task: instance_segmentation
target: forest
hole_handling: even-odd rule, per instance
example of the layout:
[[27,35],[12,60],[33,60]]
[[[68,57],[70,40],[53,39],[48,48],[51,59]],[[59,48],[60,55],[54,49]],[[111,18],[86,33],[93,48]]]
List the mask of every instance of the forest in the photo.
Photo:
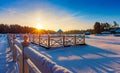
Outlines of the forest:
[[[4,33],[2,34],[9,33],[18,33],[16,34],[23,33],[35,33],[46,34],[51,33],[49,34],[57,33],[57,29],[56,31],[52,30],[44,30],[46,29],[37,30],[36,28],[27,26],[23,26],[16,24],[10,24],[12,25],[4,24],[0,24],[0,33]],[[115,21],[113,21],[113,24],[111,24],[107,22],[103,23],[104,22],[95,22],[94,27],[93,25],[93,29],[82,30],[80,29],[78,30],[74,29],[76,30],[71,30],[63,31],[63,33],[68,34],[78,34],[82,33],[89,32],[92,34],[99,34],[104,31],[108,31],[118,29],[116,28],[120,28],[118,23]]]
[[[56,31],[52,30],[44,30],[46,29],[37,30],[37,29],[33,27],[23,26],[16,24],[10,24],[12,25],[4,24],[0,24],[0,33],[4,33],[2,34],[9,33],[18,33],[16,34],[23,33],[36,33],[45,34],[52,33],[50,34],[55,33],[57,33],[57,29]],[[77,34],[87,32],[85,31],[93,32],[93,29],[90,29],[86,30],[73,30],[63,31],[63,33],[68,34]],[[58,28],[58,30],[59,30],[59,29]]]
[[99,34],[104,31],[108,31],[115,30],[119,28],[120,28],[118,23],[115,21],[113,21],[113,24],[111,24],[107,22],[103,23],[104,22],[95,22],[94,27],[94,32],[95,34]]

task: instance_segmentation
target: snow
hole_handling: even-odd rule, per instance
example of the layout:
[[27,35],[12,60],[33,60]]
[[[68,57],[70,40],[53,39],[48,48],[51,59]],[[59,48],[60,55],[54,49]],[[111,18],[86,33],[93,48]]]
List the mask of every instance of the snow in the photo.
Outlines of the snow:
[[29,57],[29,58],[35,65],[39,67],[40,71],[44,73],[50,73],[48,72],[53,73],[72,73],[72,72],[65,68],[61,66],[59,66],[54,62],[50,60],[50,59],[45,56],[41,54],[37,51],[32,48],[28,47],[26,47],[25,46],[24,51],[27,57]]
[[119,33],[120,33],[120,29],[118,29],[114,32]]
[[[68,69],[74,73],[120,73],[120,37],[115,37],[111,35],[107,36],[101,36],[103,35],[98,36],[92,35],[88,35],[90,36],[86,36],[86,44],[88,45],[84,45],[80,46],[80,45],[68,47],[54,48],[49,49],[51,50],[46,50],[46,49],[37,45],[32,44],[29,46],[33,48],[48,58],[53,61],[57,64],[60,65],[58,69],[62,66]],[[17,66],[12,66],[18,64],[12,64],[15,62],[12,62],[12,54],[9,47],[7,40],[7,36],[2,34],[0,34],[0,73],[10,73],[10,72],[14,73],[15,71],[12,69],[18,70]],[[59,72],[60,71],[55,68],[57,67],[54,67],[55,72]]]
[[11,68],[12,70],[13,65],[12,60],[12,55],[11,57],[12,53],[11,54],[10,50],[7,40],[7,35],[5,34],[0,34],[0,73],[10,73]]
[[46,50],[46,49],[37,45],[31,44],[31,47],[38,51],[42,54],[49,58],[50,59],[55,62],[59,65],[64,67],[68,69],[74,73],[120,73],[120,37],[115,37],[111,35],[107,36],[100,36],[90,35],[89,38],[86,38],[86,44],[88,45],[79,46],[81,45],[68,47],[54,48],[55,49],[51,48],[50,50]]
[[104,32],[101,33],[103,34],[108,34],[112,33],[108,31],[104,31]]

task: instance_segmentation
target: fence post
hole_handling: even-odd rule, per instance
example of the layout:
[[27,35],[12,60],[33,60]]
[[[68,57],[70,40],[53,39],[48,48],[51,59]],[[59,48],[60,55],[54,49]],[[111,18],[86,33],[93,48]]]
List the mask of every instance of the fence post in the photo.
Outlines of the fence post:
[[29,32],[28,35],[30,43],[31,41],[31,36],[30,38],[31,34]]
[[65,35],[63,35],[63,46],[65,46]]
[[12,34],[8,34],[10,33],[6,34],[8,35],[7,39],[8,37],[8,42],[10,47],[10,51],[14,52],[13,51],[13,39]]
[[50,49],[50,35],[48,33],[48,44],[47,49]]
[[25,54],[24,53],[24,48],[29,46],[30,44],[30,42],[28,42],[28,36],[26,35],[25,34],[23,38],[24,40],[22,43],[23,48],[22,51],[23,58],[22,56],[23,60],[22,58],[23,68],[23,73],[29,73],[29,69],[25,61],[27,58]]
[[13,41],[12,45],[13,53],[13,61],[15,62],[17,54],[16,52],[17,52],[14,46],[16,37],[15,33],[13,36],[13,40],[11,41]]
[[85,33],[84,35],[84,45],[85,43]]
[[85,34],[83,34],[83,39],[82,43],[84,46],[85,42]]
[[74,35],[74,45],[76,45],[76,35]]
[[33,35],[33,39],[32,43],[34,43],[34,33]]
[[39,44],[38,42],[39,46],[41,41],[40,38],[41,37],[39,33]]
[[19,71],[20,73],[24,73],[23,70],[23,55],[20,55],[19,59],[18,63],[19,61]]

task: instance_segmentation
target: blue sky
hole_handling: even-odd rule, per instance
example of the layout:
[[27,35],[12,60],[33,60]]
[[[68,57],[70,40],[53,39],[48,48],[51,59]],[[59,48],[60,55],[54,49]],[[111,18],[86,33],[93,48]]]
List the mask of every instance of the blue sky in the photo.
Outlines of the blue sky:
[[[77,29],[81,30],[82,29],[86,29],[93,28],[94,23],[97,21],[104,22],[108,22],[112,24],[113,21],[120,23],[120,0],[0,0],[0,23],[3,23],[14,24],[14,23],[23,25],[34,26],[39,23],[40,24],[45,28],[43,29],[49,29],[56,30],[60,28],[64,30]],[[65,28],[66,27],[68,28]]]

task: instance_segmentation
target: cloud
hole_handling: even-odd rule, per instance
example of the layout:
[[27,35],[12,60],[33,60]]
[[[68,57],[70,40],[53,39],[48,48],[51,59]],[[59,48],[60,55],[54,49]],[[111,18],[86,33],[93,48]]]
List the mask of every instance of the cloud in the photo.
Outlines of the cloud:
[[10,15],[14,15],[16,13],[16,9],[14,8],[0,8],[0,10],[4,13],[6,13]]
[[16,9],[12,8],[8,8],[7,10],[10,15],[12,15],[16,14]]

